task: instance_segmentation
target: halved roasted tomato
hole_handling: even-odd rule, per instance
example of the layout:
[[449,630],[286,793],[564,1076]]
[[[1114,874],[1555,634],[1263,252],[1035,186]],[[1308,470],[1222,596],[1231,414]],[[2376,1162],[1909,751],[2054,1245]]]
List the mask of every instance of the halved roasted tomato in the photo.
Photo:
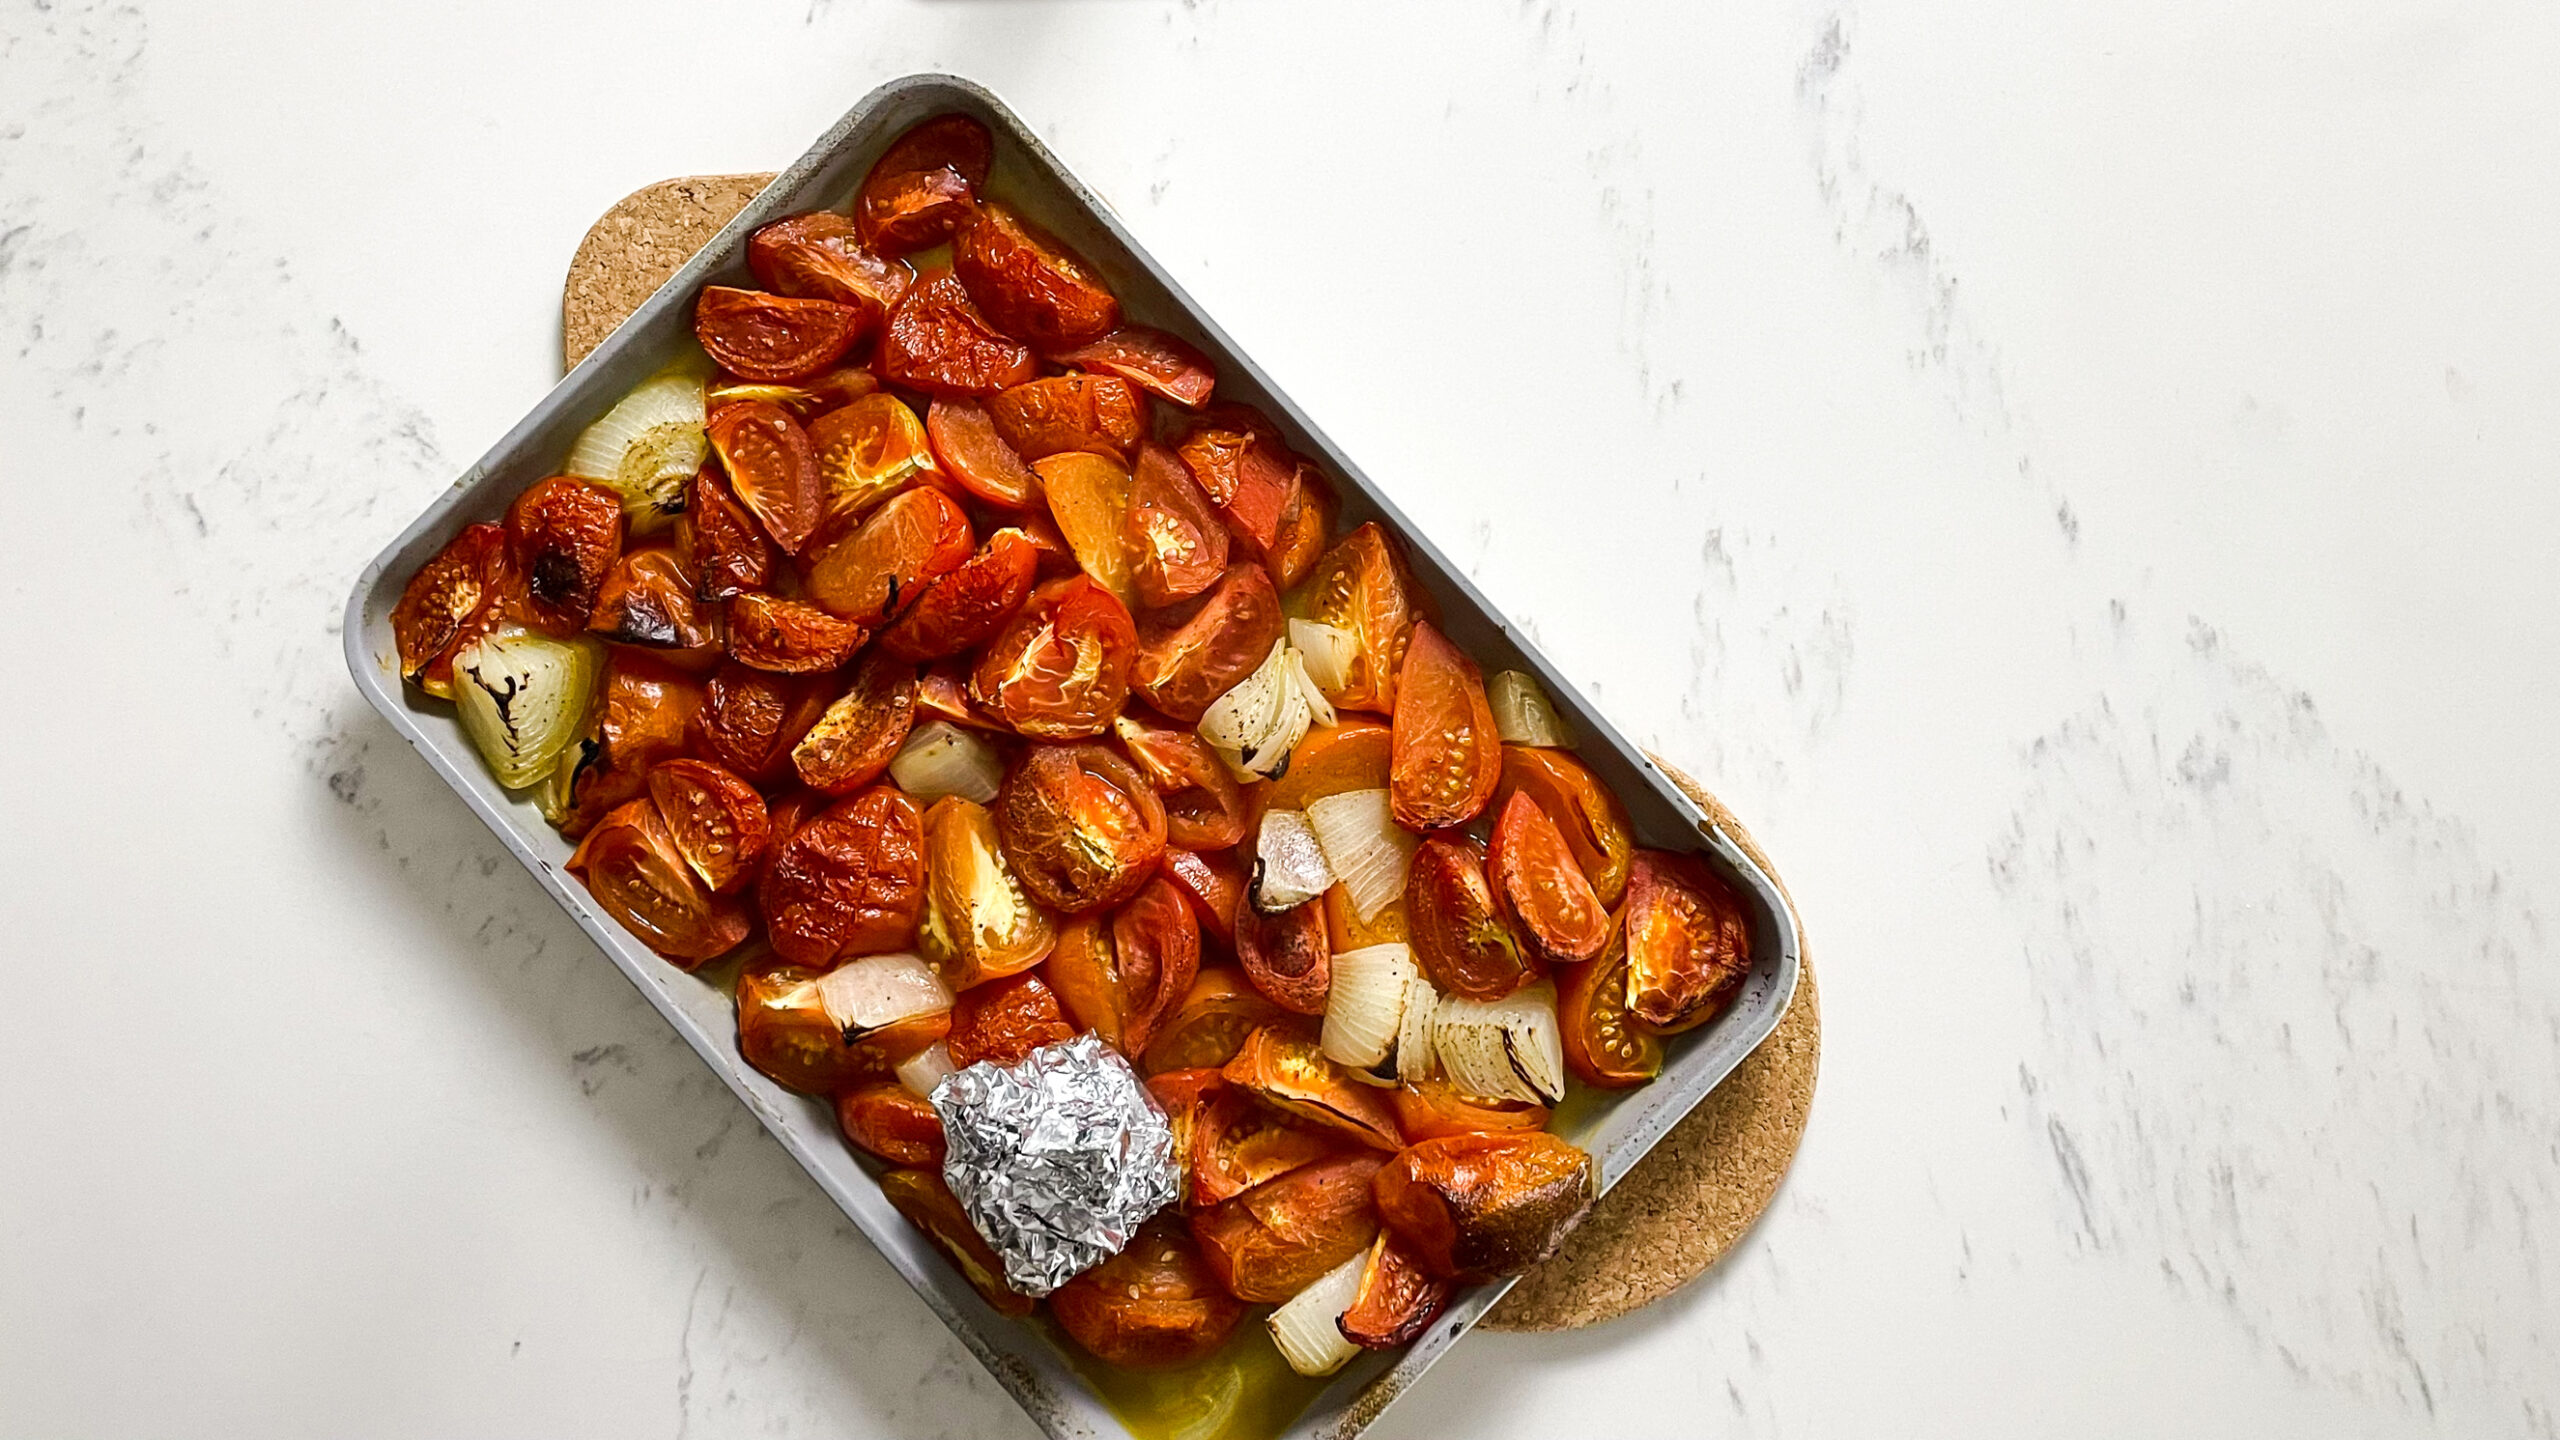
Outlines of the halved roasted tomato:
[[953,1007],[951,1031],[944,1041],[955,1069],[986,1059],[1000,1065],[1017,1064],[1037,1048],[1071,1039],[1077,1033],[1067,1022],[1055,994],[1034,971],[994,979],[960,992]]
[[1268,785],[1262,805],[1265,810],[1303,810],[1314,800],[1351,791],[1388,788],[1391,770],[1392,732],[1387,725],[1354,716],[1344,716],[1337,725],[1313,729],[1294,751],[1285,774]]
[[1034,378],[1038,368],[1031,350],[996,330],[970,300],[968,292],[949,270],[938,270],[921,277],[891,314],[878,349],[877,366],[881,374],[893,383],[936,395],[987,395]]
[[1319,901],[1311,901],[1276,914],[1266,914],[1248,902],[1238,902],[1235,913],[1235,949],[1243,970],[1254,986],[1280,1008],[1302,1015],[1322,1015],[1331,985],[1329,940]]
[[1176,450],[1230,529],[1257,561],[1273,548],[1296,481],[1296,463],[1266,417],[1248,407],[1222,403],[1212,407],[1179,442]]
[[1484,869],[1483,849],[1462,834],[1442,833],[1427,837],[1416,853],[1407,883],[1406,900],[1414,956],[1426,975],[1441,992],[1478,1000],[1498,1000],[1534,980],[1539,969],[1510,931],[1496,907]]
[[839,618],[811,603],[750,591],[733,596],[726,607],[728,652],[742,665],[778,674],[810,674],[835,670],[845,664],[872,633],[866,625]]
[[885,784],[845,799],[803,824],[779,845],[758,881],[758,901],[771,945],[785,960],[822,966],[841,957],[898,949],[911,943],[922,902],[925,881],[921,810],[911,798]]
[[1204,354],[1178,337],[1150,327],[1130,325],[1121,327],[1097,340],[1051,357],[1061,364],[1111,373],[1171,403],[1196,411],[1210,400],[1216,381],[1215,367]]
[[1128,525],[1133,485],[1131,473],[1115,458],[1084,451],[1070,451],[1044,457],[1033,464],[1047,508],[1081,569],[1126,605],[1135,602],[1134,559]]
[[624,543],[624,513],[617,493],[586,480],[563,476],[546,479],[523,491],[509,507],[506,522],[511,562],[524,587],[524,610],[531,625],[553,635],[574,635],[586,628],[606,579]]
[[772,584],[776,569],[775,549],[760,522],[736,498],[715,463],[705,465],[690,484],[686,511],[677,524],[678,542],[696,578],[696,598],[705,602],[717,602],[747,591],[763,590]]
[[1417,831],[1464,825],[1484,810],[1501,775],[1501,744],[1477,665],[1427,623],[1416,624],[1399,679],[1394,715],[1390,787],[1397,822]]
[[1597,957],[1610,935],[1610,918],[1581,870],[1557,825],[1530,796],[1515,791],[1500,809],[1490,837],[1487,870],[1497,905],[1513,924],[1517,937],[1549,964],[1576,964]]
[[1074,1340],[1106,1363],[1125,1369],[1156,1370],[1186,1366],[1205,1358],[1223,1344],[1244,1314],[1244,1305],[1221,1290],[1186,1229],[1175,1218],[1162,1217],[1148,1222],[1122,1251],[1068,1281],[1050,1296],[1051,1313]]
[[881,504],[853,533],[819,551],[807,577],[811,596],[832,613],[865,624],[877,624],[900,613],[922,593],[923,586],[964,564],[974,552],[974,540],[965,513],[947,496],[933,487],[914,487]]
[[1565,976],[1557,1005],[1564,1059],[1576,1079],[1600,1088],[1629,1088],[1659,1075],[1665,1057],[1661,1042],[1654,1034],[1636,1023],[1628,1007],[1628,963],[1622,933],[1613,933],[1600,958],[1571,969]]
[[1207,1096],[1192,1118],[1188,1185],[1189,1203],[1195,1207],[1217,1204],[1340,1150],[1342,1143],[1333,1131],[1301,1123],[1222,1081],[1219,1090]]
[[785,770],[791,750],[827,707],[826,692],[812,684],[764,672],[734,661],[718,669],[706,684],[695,724],[709,758],[752,781],[770,781]]
[[893,1165],[941,1167],[947,1145],[939,1115],[930,1103],[899,1084],[875,1082],[856,1088],[836,1097],[836,1116],[841,1131],[850,1144]]
[[937,801],[925,817],[928,880],[925,906],[918,932],[919,951],[956,991],[1031,968],[1050,955],[1059,935],[1053,919],[1029,895],[1004,856],[994,817],[985,807],[957,795]]
[[1038,481],[1027,461],[1005,443],[985,405],[972,399],[940,395],[931,402],[927,418],[928,440],[943,471],[967,491],[989,504],[1017,510],[1030,505],[1039,497]]
[[725,370],[751,381],[786,382],[808,377],[834,364],[868,333],[872,317],[864,307],[815,298],[796,298],[712,284],[703,288],[695,304],[694,331],[703,351]]
[[1145,1068],[1151,1073],[1206,1067],[1222,1067],[1232,1059],[1253,1032],[1280,1019],[1283,1014],[1230,967],[1212,964],[1201,968],[1186,994],[1168,1014],[1145,1054]]
[[669,830],[678,853],[704,884],[720,894],[735,891],[756,873],[767,840],[769,820],[766,804],[757,790],[743,778],[715,764],[692,758],[679,758],[661,763],[649,772],[648,791]]
[[1003,849],[1034,899],[1072,915],[1106,908],[1132,898],[1153,873],[1165,847],[1165,814],[1153,789],[1131,763],[1116,752],[1097,744],[1034,744],[1014,763],[1003,781],[996,808]]
[[735,989],[739,1053],[756,1069],[785,1088],[801,1094],[831,1096],[889,1078],[890,1068],[878,1052],[856,1044],[825,1008],[817,983],[826,970],[766,957],[741,966]]
[[998,1313],[1018,1318],[1033,1314],[1038,1301],[1013,1290],[1005,1283],[1002,1261],[978,1232],[938,1172],[924,1169],[898,1169],[885,1173],[879,1181],[885,1197],[944,1251],[967,1281]]
[[1584,766],[1559,750],[1505,744],[1495,804],[1505,803],[1512,792],[1525,792],[1556,825],[1603,907],[1617,907],[1625,892],[1633,845],[1632,825],[1621,803]]
[[1292,1024],[1269,1025],[1253,1034],[1223,1070],[1226,1081],[1284,1112],[1336,1131],[1373,1148],[1394,1152],[1405,1144],[1397,1120],[1381,1090],[1354,1080],[1349,1071],[1323,1054],[1316,1042]]
[[971,679],[971,695],[1017,732],[1039,738],[1075,738],[1100,734],[1126,703],[1137,646],[1135,625],[1121,603],[1088,576],[1077,575],[1042,583],[981,656]]
[[869,395],[817,417],[809,426],[821,491],[823,521],[831,527],[849,525],[890,497],[933,472],[934,462],[924,424],[904,402],[886,392]]
[[1258,565],[1241,561],[1230,565],[1214,587],[1192,600],[1170,608],[1145,612],[1138,621],[1138,657],[1131,676],[1132,686],[1169,717],[1188,723],[1198,721],[1210,704],[1263,664],[1285,628],[1285,619],[1268,574]]
[[1192,731],[1172,729],[1138,713],[1124,712],[1113,721],[1114,733],[1124,750],[1160,793],[1166,814],[1168,844],[1187,851],[1223,850],[1234,847],[1245,834],[1245,806],[1242,788],[1207,743]]
[[866,331],[875,331],[912,282],[914,272],[902,261],[884,258],[863,247],[851,217],[835,211],[815,211],[784,218],[760,228],[749,240],[747,259],[750,270],[765,289],[787,296],[828,300],[864,309]]
[[821,519],[824,498],[818,479],[815,452],[808,434],[788,410],[771,402],[749,401],[725,406],[709,419],[709,442],[741,503],[759,519],[768,535],[785,552],[797,555]]
[[1293,598],[1292,614],[1348,631],[1358,642],[1344,685],[1325,693],[1336,706],[1385,714],[1393,712],[1396,682],[1420,607],[1420,594],[1397,547],[1375,521],[1356,528],[1320,557],[1302,592]]
[[1149,606],[1167,606],[1199,594],[1220,578],[1226,567],[1232,537],[1182,460],[1171,450],[1149,439],[1139,445],[1131,480],[1129,506],[1125,519],[1128,549],[1132,557],[1132,582],[1139,602]]
[[1382,1231],[1370,1251],[1354,1301],[1339,1320],[1339,1329],[1351,1342],[1369,1349],[1390,1348],[1416,1339],[1441,1313],[1452,1293],[1452,1285],[1429,1275],[1419,1261],[1393,1233]]
[[879,642],[888,653],[919,662],[949,657],[983,643],[1019,611],[1031,592],[1038,559],[1037,550],[1023,530],[1011,527],[996,531],[961,565],[929,583],[908,611],[883,631]]
[[1278,521],[1276,538],[1264,558],[1276,586],[1284,592],[1294,588],[1311,575],[1325,548],[1339,505],[1330,485],[1312,462],[1298,460],[1295,485]]
[[1071,251],[1000,203],[983,201],[954,240],[954,269],[981,310],[1001,330],[1045,351],[1067,350],[1101,338],[1119,324],[1120,308],[1115,298]]
[[1468,1284],[1521,1272],[1552,1254],[1596,1197],[1596,1169],[1589,1155],[1561,1138],[1539,1130],[1498,1134],[1463,1135],[1424,1141],[1409,1147],[1377,1173],[1374,1184],[1377,1209],[1386,1225],[1432,1275]]
[[1224,851],[1198,852],[1169,846],[1162,862],[1162,872],[1175,883],[1192,903],[1204,933],[1223,945],[1234,945],[1234,919],[1238,906],[1245,903],[1245,877],[1234,853]]
[[714,894],[688,866],[655,803],[645,798],[631,801],[611,813],[587,833],[565,868],[581,878],[598,905],[655,951],[685,970],[728,951],[744,941],[752,926],[746,911],[732,899]]
[[855,201],[855,224],[863,245],[888,256],[932,246],[951,236],[969,217],[977,188],[985,182],[993,161],[992,139],[983,124],[966,115],[946,114],[920,123],[897,138],[866,175]]
[[1697,857],[1641,848],[1633,853],[1623,921],[1628,970],[1627,1004],[1637,1021],[1659,1033],[1678,1033],[1711,1019],[1737,993],[1751,966],[1750,936],[1741,904],[1729,886]]
[[1365,1250],[1377,1233],[1379,1220],[1371,1198],[1372,1181],[1385,1163],[1374,1151],[1341,1155],[1306,1165],[1190,1217],[1193,1233],[1212,1271],[1229,1292],[1250,1303],[1279,1303],[1291,1298],[1315,1280]]
[[1455,1135],[1544,1130],[1551,1113],[1547,1106],[1521,1101],[1479,1099],[1465,1095],[1441,1080],[1429,1079],[1406,1082],[1389,1095],[1403,1133],[1410,1144]]
[[974,700],[969,691],[969,666],[966,656],[935,661],[925,666],[919,676],[917,694],[920,721],[939,719],[968,728],[1001,733],[1010,730],[1000,717]]
[[1115,376],[1071,373],[1033,380],[998,392],[984,403],[997,431],[1013,452],[1028,462],[1070,451],[1090,451],[1125,462],[1145,431],[1144,403],[1128,383]]
[[504,613],[512,575],[505,528],[485,523],[468,526],[411,577],[390,616],[403,677],[443,699],[452,696],[452,657]]
[[1200,932],[1190,904],[1170,881],[1158,875],[1112,915],[1109,926],[1122,1000],[1118,1043],[1125,1053],[1142,1055],[1175,1005],[1186,997],[1200,965]]
[[854,670],[850,687],[830,705],[792,750],[794,767],[803,782],[825,794],[848,794],[880,776],[905,742],[915,719],[916,666],[876,651],[867,655]]

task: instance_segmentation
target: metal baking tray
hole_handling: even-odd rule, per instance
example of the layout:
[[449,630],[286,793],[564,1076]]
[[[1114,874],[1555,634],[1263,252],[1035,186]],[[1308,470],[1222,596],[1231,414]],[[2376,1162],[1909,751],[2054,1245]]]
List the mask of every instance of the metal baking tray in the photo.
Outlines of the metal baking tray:
[[[1536,675],[1579,734],[1579,757],[1623,799],[1643,844],[1705,852],[1748,904],[1756,962],[1737,1003],[1710,1025],[1673,1041],[1664,1073],[1648,1087],[1569,1103],[1559,1128],[1597,1157],[1603,1185],[1613,1184],[1775,1028],[1798,982],[1798,934],[1773,881],[1571,686],[1368,477],[1246,356],[1141,247],[1109,206],[1080,183],[1015,114],[984,88],[950,75],[916,74],[888,82],[864,97],[370,563],[356,583],[345,612],[344,647],[356,686],[495,833],[1051,1437],[1124,1436],[1130,1431],[1072,1364],[1049,1328],[997,1316],[880,1193],[868,1161],[849,1150],[824,1106],[776,1087],[737,1056],[729,995],[666,964],[599,909],[561,868],[572,848],[523,800],[498,787],[446,705],[402,685],[388,616],[408,576],[468,523],[498,519],[517,492],[550,474],[582,428],[690,341],[690,298],[703,283],[743,283],[749,233],[784,214],[846,204],[880,151],[914,122],[952,110],[979,117],[996,137],[993,191],[1046,226],[1099,269],[1132,319],[1184,335],[1217,362],[1220,396],[1257,405],[1340,482],[1345,526],[1377,518],[1405,539],[1417,579],[1435,598],[1450,638],[1490,669],[1519,668]],[[1305,1440],[1350,1440],[1406,1389],[1509,1288],[1509,1281],[1465,1291],[1419,1340],[1399,1351],[1364,1354],[1327,1384],[1284,1433]]]

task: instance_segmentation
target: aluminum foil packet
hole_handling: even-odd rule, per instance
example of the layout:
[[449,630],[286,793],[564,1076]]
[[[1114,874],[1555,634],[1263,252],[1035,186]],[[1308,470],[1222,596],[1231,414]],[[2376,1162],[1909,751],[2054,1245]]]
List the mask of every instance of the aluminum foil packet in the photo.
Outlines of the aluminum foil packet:
[[1003,1260],[1008,1285],[1025,1295],[1044,1296],[1075,1275],[1120,1251],[1148,1218],[1176,1197],[1179,1177],[1170,1125],[1126,1060],[1090,1033],[1039,1049],[1011,1067],[982,1061],[944,1077],[930,1095],[947,1137],[945,1179],[981,1235]]

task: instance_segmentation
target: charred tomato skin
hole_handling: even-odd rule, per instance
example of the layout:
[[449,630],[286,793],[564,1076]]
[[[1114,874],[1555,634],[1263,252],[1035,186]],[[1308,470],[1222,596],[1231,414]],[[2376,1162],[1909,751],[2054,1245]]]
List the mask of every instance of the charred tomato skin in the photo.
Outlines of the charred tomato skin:
[[1407,1148],[1375,1174],[1373,1189],[1379,1216],[1429,1274],[1458,1283],[1475,1283],[1521,1272],[1552,1254],[1596,1198],[1596,1168],[1588,1154],[1544,1130],[1500,1134],[1469,1134],[1424,1141]]
[[771,945],[786,961],[825,966],[843,957],[903,948],[911,942],[921,908],[925,880],[921,810],[911,798],[883,784],[840,801],[780,840],[757,885],[757,899]]
[[534,627],[554,635],[571,636],[587,628],[605,581],[624,545],[625,523],[620,498],[610,489],[579,478],[560,476],[546,479],[527,489],[508,507],[506,525],[511,563],[524,588],[524,609]]

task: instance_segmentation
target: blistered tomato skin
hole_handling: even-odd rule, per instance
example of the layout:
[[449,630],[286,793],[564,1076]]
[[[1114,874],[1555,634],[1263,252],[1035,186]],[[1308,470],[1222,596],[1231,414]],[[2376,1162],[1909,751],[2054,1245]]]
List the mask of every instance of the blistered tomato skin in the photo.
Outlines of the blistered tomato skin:
[[749,401],[725,406],[710,418],[707,437],[738,499],[760,521],[769,537],[787,554],[797,555],[815,530],[823,509],[814,448],[806,431],[787,409],[771,402]]
[[767,589],[776,574],[776,550],[759,521],[740,503],[715,464],[706,465],[689,485],[687,510],[678,522],[678,541],[696,578],[696,598],[707,603],[722,601],[744,592]]
[[1165,817],[1153,788],[1130,762],[1114,751],[1097,744],[1035,744],[1007,772],[995,808],[1005,854],[1035,900],[1067,915],[1099,910],[1127,901],[1149,880],[1165,848]]
[[963,510],[939,490],[921,486],[902,492],[874,510],[851,535],[820,550],[809,570],[810,596],[832,613],[864,625],[877,625],[899,614],[916,601],[927,584],[962,566],[974,552],[974,538]]
[[412,576],[390,618],[404,678],[435,694],[450,695],[452,658],[462,645],[477,637],[503,608],[511,574],[505,529],[498,524],[469,525]]
[[953,250],[955,271],[982,312],[999,329],[1044,351],[1068,350],[1103,337],[1119,323],[1119,304],[1078,257],[1000,203],[984,202],[958,236]]
[[1257,558],[1267,554],[1278,540],[1280,524],[1295,486],[1296,465],[1267,419],[1248,407],[1221,404],[1212,408],[1175,448],[1236,538]]
[[1043,378],[1008,388],[987,399],[986,409],[998,433],[1013,452],[1026,462],[1076,450],[1101,454],[1125,463],[1144,432],[1146,416],[1140,399],[1128,383],[1116,377],[1074,373]]
[[1411,830],[1422,831],[1466,825],[1486,808],[1501,774],[1501,748],[1479,668],[1426,622],[1415,625],[1399,678],[1394,713],[1390,787],[1396,821]]
[[899,255],[947,240],[969,217],[977,189],[986,181],[993,162],[993,140],[983,124],[970,117],[955,114],[937,117],[912,128],[892,143],[866,176],[855,201],[855,226],[862,245],[883,255]]
[[509,508],[506,525],[513,571],[522,578],[526,615],[535,627],[553,635],[574,635],[586,629],[606,578],[622,551],[625,521],[619,496],[605,487],[572,477],[553,477],[526,489]]
[[929,1102],[896,1083],[874,1082],[837,1097],[836,1112],[840,1130],[852,1145],[893,1165],[941,1167],[945,1154],[945,1138],[938,1114]]
[[655,650],[671,663],[699,670],[717,663],[723,650],[719,610],[696,599],[696,582],[673,544],[656,543],[626,550],[606,576],[590,615],[589,628],[609,641]]
[[1698,857],[1639,849],[1633,856],[1623,921],[1628,968],[1627,1006],[1637,1020],[1658,1033],[1678,1033],[1711,1019],[1737,992],[1752,963],[1747,921],[1733,891]]
[[750,919],[735,902],[713,893],[686,863],[655,803],[644,798],[631,801],[607,816],[588,833],[565,867],[583,880],[596,903],[663,957],[688,970],[735,947],[749,934]]
[[1371,1200],[1372,1180],[1382,1167],[1382,1156],[1366,1152],[1339,1156],[1304,1166],[1191,1216],[1192,1231],[1210,1268],[1230,1293],[1250,1303],[1281,1303],[1363,1250],[1374,1240],[1380,1222]]
[[865,308],[821,299],[801,299],[729,287],[708,286],[695,303],[695,336],[706,354],[727,371],[750,381],[789,382],[811,376],[835,363],[869,332]]
[[1299,461],[1296,484],[1280,518],[1274,543],[1266,550],[1265,563],[1276,586],[1283,592],[1293,590],[1310,576],[1322,555],[1339,507],[1331,487],[1311,462]]
[[1272,1025],[1252,1034],[1222,1072],[1226,1082],[1281,1111],[1372,1148],[1392,1154],[1404,1147],[1404,1137],[1389,1101],[1378,1088],[1360,1083],[1293,1025]]
[[912,608],[880,634],[880,644],[890,653],[918,663],[949,657],[981,645],[997,633],[1021,608],[1029,597],[1036,573],[1037,551],[1023,531],[1009,528],[994,532],[974,555],[954,570],[928,583]]
[[955,1069],[986,1060],[1003,1066],[1019,1063],[1035,1049],[1074,1038],[1075,1030],[1069,1026],[1056,996],[1037,974],[1025,972],[985,982],[961,992],[953,1006],[951,1030],[945,1042]]
[[749,239],[748,266],[763,288],[789,297],[829,300],[865,310],[865,331],[875,331],[912,282],[912,270],[902,262],[874,254],[861,245],[855,224],[845,215],[834,211],[815,211],[785,218],[761,228]]
[[843,957],[899,949],[911,944],[922,904],[925,879],[921,811],[913,800],[890,786],[877,786],[840,802],[805,823],[780,844],[758,881],[757,898],[772,947],[788,961],[823,966]]
[[1443,1310],[1454,1289],[1448,1282],[1434,1278],[1392,1233],[1382,1232],[1373,1244],[1355,1299],[1338,1323],[1344,1335],[1354,1343],[1368,1349],[1390,1348],[1416,1339]]
[[1201,852],[1169,846],[1163,861],[1164,873],[1191,899],[1203,931],[1222,945],[1233,946],[1235,934],[1235,917],[1239,906],[1245,905],[1245,876],[1236,856],[1229,852]]
[[984,396],[1033,380],[1038,368],[1031,350],[989,325],[957,278],[945,269],[921,277],[891,314],[876,360],[881,374],[894,383],[941,396]]
[[822,714],[792,750],[793,765],[802,782],[823,793],[843,795],[877,780],[903,745],[914,723],[916,672],[914,665],[875,651],[854,669],[850,685]]
[[1258,565],[1240,561],[1230,566],[1215,586],[1201,596],[1169,609],[1146,612],[1138,626],[1138,655],[1131,679],[1134,688],[1168,717],[1195,724],[1216,699],[1259,668],[1285,630],[1286,620],[1268,574]]
[[1166,812],[1169,845],[1194,852],[1229,849],[1239,843],[1247,829],[1243,790],[1205,740],[1192,731],[1167,728],[1137,714],[1124,713],[1113,722],[1119,744],[1160,793]]
[[1112,915],[1110,928],[1123,1000],[1117,1045],[1129,1054],[1142,1054],[1153,1040],[1170,1012],[1188,993],[1198,970],[1201,946],[1198,924],[1188,902],[1171,882],[1158,875]]
[[834,670],[844,665],[871,635],[865,626],[839,618],[812,604],[748,591],[732,598],[727,605],[727,641],[730,654],[738,663],[777,674],[808,674]]
[[828,704],[825,693],[808,683],[761,671],[734,661],[715,672],[706,685],[695,723],[707,756],[751,781],[768,782],[785,773],[790,751]]

